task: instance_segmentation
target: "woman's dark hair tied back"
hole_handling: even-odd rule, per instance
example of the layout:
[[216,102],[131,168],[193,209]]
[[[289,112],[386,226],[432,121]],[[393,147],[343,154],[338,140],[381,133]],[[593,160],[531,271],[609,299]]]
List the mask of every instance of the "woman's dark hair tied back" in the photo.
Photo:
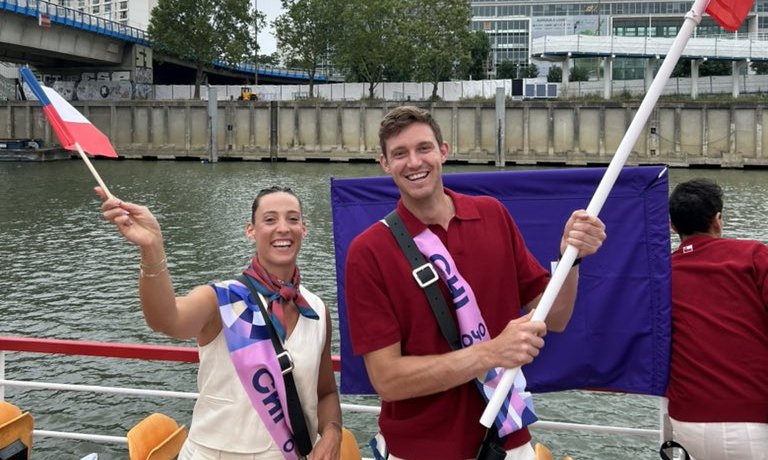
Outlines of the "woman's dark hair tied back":
[[285,187],[274,185],[274,186],[263,188],[258,192],[252,204],[251,213],[251,222],[254,223],[254,216],[259,205],[260,199],[264,196],[274,193],[282,192],[283,193],[287,193],[295,197],[299,203],[300,211],[302,207],[302,204],[300,199],[293,190],[289,187]]

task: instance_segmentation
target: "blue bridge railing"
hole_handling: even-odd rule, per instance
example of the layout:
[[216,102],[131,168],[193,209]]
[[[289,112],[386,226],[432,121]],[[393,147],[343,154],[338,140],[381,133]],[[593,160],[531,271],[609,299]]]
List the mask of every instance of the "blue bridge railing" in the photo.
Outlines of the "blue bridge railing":
[[51,23],[61,24],[86,31],[95,32],[125,41],[149,46],[148,34],[143,30],[80,11],[75,9],[40,0],[0,0],[0,9],[9,11],[33,17],[39,17],[44,14]]
[[[52,23],[64,25],[78,29],[102,34],[117,39],[146,46],[151,46],[149,36],[145,30],[130,26],[64,6],[41,0],[0,0],[0,9],[32,17],[39,18],[42,14]],[[308,79],[308,73],[298,70],[259,66],[258,75],[263,76],[290,78],[303,80]],[[250,64],[232,65],[219,61],[214,61],[214,66],[221,68],[250,74],[254,74],[254,66]],[[325,82],[329,79],[324,75],[316,74],[314,80],[320,82]]]

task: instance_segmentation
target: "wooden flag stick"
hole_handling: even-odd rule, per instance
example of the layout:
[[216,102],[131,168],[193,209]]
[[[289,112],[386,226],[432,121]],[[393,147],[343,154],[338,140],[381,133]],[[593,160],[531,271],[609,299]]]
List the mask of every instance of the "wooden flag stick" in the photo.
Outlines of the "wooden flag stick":
[[75,142],[74,144],[80,156],[101,188],[103,189],[106,194],[108,198],[113,198],[113,196],[90,161],[90,160],[83,150],[79,143]]

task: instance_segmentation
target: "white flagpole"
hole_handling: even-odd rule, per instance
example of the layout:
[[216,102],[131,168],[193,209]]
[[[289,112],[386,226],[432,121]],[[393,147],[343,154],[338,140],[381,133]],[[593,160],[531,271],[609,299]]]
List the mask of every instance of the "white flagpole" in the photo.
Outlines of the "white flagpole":
[[[659,97],[695,28],[699,23],[709,0],[695,0],[691,10],[686,14],[684,22],[625,135],[609,165],[587,209],[590,215],[597,216],[607,198],[631,151],[647,121]],[[561,288],[576,258],[578,250],[573,246],[569,245],[557,266],[550,282],[547,286],[531,320],[545,320],[557,295]],[[520,369],[519,367],[505,370],[500,381],[480,419],[480,423],[487,428],[491,427]]]
[[74,144],[80,156],[101,188],[103,189],[106,194],[108,198],[112,198],[113,196],[107,187],[94,167],[78,142],[75,142]]

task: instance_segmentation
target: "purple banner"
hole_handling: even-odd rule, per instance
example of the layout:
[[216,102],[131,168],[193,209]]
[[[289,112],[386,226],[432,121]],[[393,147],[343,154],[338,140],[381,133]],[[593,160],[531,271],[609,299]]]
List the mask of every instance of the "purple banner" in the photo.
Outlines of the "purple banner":
[[[667,384],[671,336],[670,277],[670,235],[668,215],[668,180],[665,166],[624,168],[600,214],[607,227],[608,237],[602,249],[580,265],[579,292],[573,317],[565,333],[548,333],[541,355],[524,369],[530,391],[541,392],[589,388],[663,396]],[[444,174],[444,183],[448,188],[464,194],[495,196],[506,206],[519,227],[530,250],[547,270],[557,250],[565,221],[573,210],[587,207],[604,172],[604,168],[571,169]],[[341,389],[344,394],[373,394],[361,357],[352,356],[346,313],[344,264],[347,248],[354,237],[395,208],[399,194],[390,176],[331,180],[331,186],[342,362]]]

